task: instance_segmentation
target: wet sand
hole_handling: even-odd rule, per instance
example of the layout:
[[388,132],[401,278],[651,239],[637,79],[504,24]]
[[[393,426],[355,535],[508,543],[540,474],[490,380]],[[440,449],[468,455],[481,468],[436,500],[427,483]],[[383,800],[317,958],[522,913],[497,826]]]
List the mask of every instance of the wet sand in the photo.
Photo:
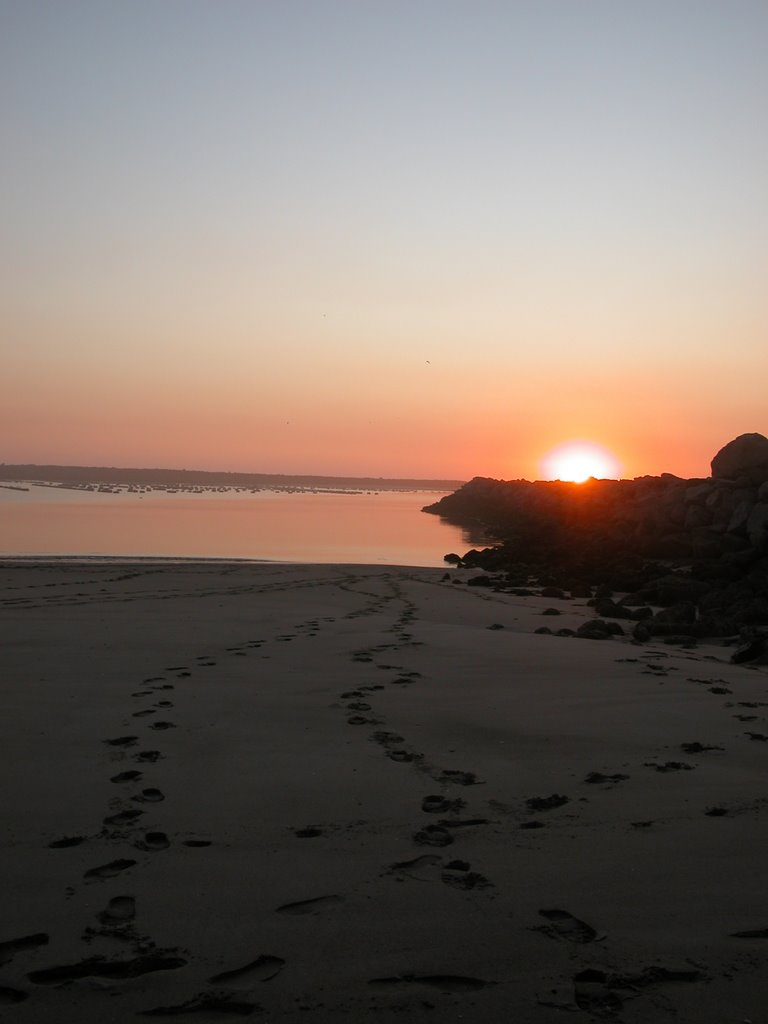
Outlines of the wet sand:
[[21,1023],[126,1021],[166,1017],[219,1022],[241,1016],[264,1021],[558,1022],[569,1018],[712,1023],[762,1021],[768,1000],[768,789],[768,672],[729,664],[729,649],[536,635],[540,625],[573,627],[594,615],[584,602],[507,595],[454,584],[439,569],[273,564],[0,564],[0,670],[4,698],[0,732],[4,803],[0,871],[6,884],[0,939],[0,1007]]

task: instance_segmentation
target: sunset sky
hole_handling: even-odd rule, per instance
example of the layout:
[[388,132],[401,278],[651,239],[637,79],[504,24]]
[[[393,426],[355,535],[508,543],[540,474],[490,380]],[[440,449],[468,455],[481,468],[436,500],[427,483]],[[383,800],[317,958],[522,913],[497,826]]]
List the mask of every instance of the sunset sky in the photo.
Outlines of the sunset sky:
[[546,452],[568,439],[592,440],[614,454],[624,477],[665,471],[706,476],[713,453],[738,433],[768,430],[768,4],[763,0],[198,0],[0,0],[0,108],[3,154],[0,170],[0,461],[430,477],[542,477]]

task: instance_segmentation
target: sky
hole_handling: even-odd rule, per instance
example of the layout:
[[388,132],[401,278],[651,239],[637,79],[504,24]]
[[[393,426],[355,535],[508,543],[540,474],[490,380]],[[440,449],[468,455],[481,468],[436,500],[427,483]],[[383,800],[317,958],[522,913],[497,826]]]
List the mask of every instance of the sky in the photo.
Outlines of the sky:
[[475,476],[540,479],[548,451],[573,438],[602,445],[625,477],[664,472],[703,477],[716,450],[739,433],[768,430],[768,3],[760,0],[57,0],[0,0],[0,461],[465,479]]

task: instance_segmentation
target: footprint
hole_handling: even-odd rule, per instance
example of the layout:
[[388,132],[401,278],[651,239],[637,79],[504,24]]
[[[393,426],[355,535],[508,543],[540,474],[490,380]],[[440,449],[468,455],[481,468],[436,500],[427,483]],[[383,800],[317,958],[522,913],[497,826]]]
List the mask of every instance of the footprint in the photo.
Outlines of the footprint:
[[146,709],[133,713],[132,717],[146,717],[157,713],[155,709]]
[[133,801],[144,802],[161,802],[166,798],[160,789],[154,788],[148,788],[141,791],[141,793],[132,797]]
[[424,798],[421,803],[421,810],[427,813],[440,813],[457,812],[465,806],[464,800],[449,800],[439,795],[431,795]]
[[439,823],[442,827],[449,829],[456,828],[483,826],[489,824],[489,820],[484,818],[473,818],[469,819],[441,819]]
[[588,969],[577,973],[574,977],[574,998],[576,1006],[597,1016],[614,1015],[623,1008],[623,1001],[616,992],[611,989],[608,975],[604,972],[593,969]]
[[461,868],[455,869],[449,863],[441,875],[442,881],[452,887],[467,891],[478,889],[484,889],[491,888],[494,886],[484,875]]
[[419,976],[406,974],[395,977],[371,979],[367,984],[378,987],[387,987],[395,985],[410,984],[424,985],[435,988],[445,992],[464,992],[475,991],[495,983],[472,977],[452,975],[433,975]]
[[28,950],[40,947],[49,943],[49,935],[46,933],[35,933],[29,935],[1,942],[0,943],[0,966],[10,962],[17,953]]
[[597,1017],[613,1016],[622,1008],[624,999],[635,994],[640,989],[666,983],[690,983],[702,980],[702,973],[697,970],[681,969],[671,969],[655,966],[625,975],[614,975],[595,969],[588,969],[581,971],[574,976],[574,999],[578,1008],[589,1012]]
[[584,781],[590,784],[597,784],[616,783],[627,780],[631,777],[622,773],[617,773],[609,775],[594,771],[591,771],[586,777]]
[[299,838],[313,838],[321,836],[324,834],[322,829],[312,827],[295,830],[294,835]]
[[653,768],[658,772],[664,773],[683,770],[693,770],[693,766],[686,763],[674,761],[668,761],[661,764],[650,762],[643,763],[645,767]]
[[442,856],[431,854],[426,854],[406,861],[393,863],[390,867],[390,873],[404,874],[419,881],[434,881],[434,869],[442,864]]
[[71,837],[64,837],[48,844],[48,848],[58,849],[74,847],[79,845],[86,841],[86,837],[78,836]]
[[119,896],[111,899],[106,907],[98,916],[99,920],[105,924],[124,924],[134,919],[136,911],[136,902],[134,897],[130,896]]
[[179,969],[187,965],[187,961],[178,957],[164,957],[157,955],[148,955],[125,961],[107,960],[100,958],[95,958],[75,964],[35,971],[27,975],[29,980],[38,985],[55,985],[90,977],[120,980],[134,978],[153,972]]
[[578,943],[589,943],[595,941],[597,934],[594,928],[564,910],[556,909],[543,909],[538,912],[551,924],[541,927],[542,931],[551,937]]
[[453,843],[453,838],[449,831],[442,826],[434,825],[430,825],[419,831],[413,837],[414,842],[420,845],[425,845],[437,847],[444,847]]
[[103,741],[107,745],[119,747],[127,747],[134,746],[138,741],[138,736],[123,736],[111,739],[107,739]]
[[29,997],[29,993],[6,986],[2,985],[0,988],[0,1005],[9,1005],[18,1003],[24,1001]]
[[131,770],[122,772],[110,778],[111,783],[116,783],[133,782],[139,780],[142,776],[142,772],[135,770]]
[[706,745],[694,740],[694,742],[681,743],[681,749],[685,752],[690,754],[695,753],[699,753],[716,750],[721,751],[725,750],[722,746],[710,745]]
[[385,746],[404,742],[404,737],[394,732],[381,730],[377,730],[372,735],[372,739],[376,742]]
[[165,850],[171,845],[167,835],[162,832],[149,832],[145,834],[144,838],[135,844],[139,849],[152,852]]
[[84,878],[97,878],[102,879],[114,877],[118,875],[122,872],[136,865],[136,860],[126,859],[118,859],[106,864],[90,869],[84,873]]
[[423,755],[416,755],[406,750],[398,749],[398,750],[387,751],[387,755],[392,761],[403,763],[410,763],[419,758]]
[[540,797],[530,798],[526,800],[527,807],[532,811],[543,811],[558,808],[569,802],[569,797],[558,794],[553,794],[548,797]]
[[161,731],[176,728],[176,726],[174,723],[167,721],[156,721],[151,724],[150,728],[154,730]]
[[730,937],[753,939],[768,939],[768,928],[744,931],[740,931],[735,933],[730,933]]
[[276,912],[294,915],[312,914],[316,912],[321,911],[333,905],[343,902],[343,897],[333,894],[332,895],[324,896],[282,905],[276,908]]
[[159,1006],[148,1010],[138,1011],[139,1015],[161,1017],[206,1014],[206,1019],[219,1020],[219,1015],[236,1016],[249,1016],[254,1012],[262,1009],[258,1004],[233,1000],[224,995],[207,995],[203,994],[184,1003],[166,1006]]
[[449,769],[444,769],[441,773],[439,781],[452,783],[464,786],[476,785],[481,783],[474,773],[465,771]]
[[132,823],[145,813],[140,810],[129,809],[118,812],[103,819],[103,823],[107,825],[113,825],[120,826]]
[[144,750],[135,755],[134,756],[134,760],[144,763],[153,763],[164,758],[160,751],[154,750]]
[[249,988],[254,984],[269,981],[279,973],[285,965],[286,961],[282,958],[270,955],[260,955],[257,959],[241,967],[215,975],[208,980],[212,984],[238,989]]
[[196,848],[200,848],[212,846],[212,842],[208,840],[202,840],[190,839],[182,842],[182,845],[189,847]]
[[174,706],[173,702],[169,700],[163,700],[158,702],[156,706],[159,708],[170,708]]

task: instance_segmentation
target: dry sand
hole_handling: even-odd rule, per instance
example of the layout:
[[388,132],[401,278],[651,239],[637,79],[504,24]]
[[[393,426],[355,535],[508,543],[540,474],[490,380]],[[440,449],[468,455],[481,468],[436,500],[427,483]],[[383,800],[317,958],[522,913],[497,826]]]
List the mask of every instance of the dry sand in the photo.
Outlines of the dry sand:
[[[0,1009],[20,1024],[126,1021],[168,1016],[215,1022],[246,1016],[265,1021],[559,1022],[567,1018],[718,1023],[768,1020],[768,791],[768,674],[728,664],[729,650],[705,645],[694,649],[535,635],[538,625],[571,626],[593,615],[583,603],[501,595],[444,581],[442,570],[383,567],[201,564],[3,565],[0,646],[4,828],[0,866],[5,891],[0,929]],[[561,617],[541,617],[555,603]]]

